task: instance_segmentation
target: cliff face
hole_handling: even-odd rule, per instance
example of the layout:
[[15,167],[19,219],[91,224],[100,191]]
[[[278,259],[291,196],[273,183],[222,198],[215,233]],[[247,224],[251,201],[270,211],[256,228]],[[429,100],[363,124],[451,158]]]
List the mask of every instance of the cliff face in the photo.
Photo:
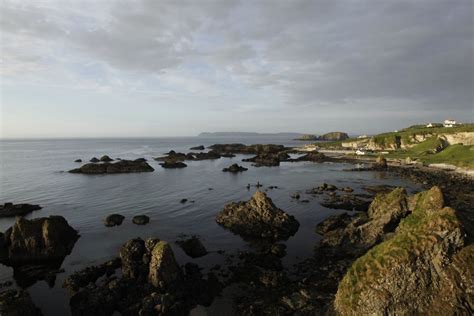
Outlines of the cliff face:
[[339,285],[334,304],[336,312],[341,315],[393,315],[432,314],[449,315],[458,313],[467,314],[473,312],[474,272],[471,261],[474,255],[473,246],[463,248],[465,236],[455,210],[444,206],[443,197],[439,188],[434,187],[430,190],[406,199],[411,213],[401,221],[393,234],[385,237],[385,241],[377,245],[353,263]]

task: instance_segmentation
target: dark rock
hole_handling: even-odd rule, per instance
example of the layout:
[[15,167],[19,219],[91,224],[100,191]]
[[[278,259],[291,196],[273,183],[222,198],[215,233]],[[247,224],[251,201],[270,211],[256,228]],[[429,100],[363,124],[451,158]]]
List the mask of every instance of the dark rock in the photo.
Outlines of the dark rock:
[[247,168],[240,166],[237,164],[233,164],[227,168],[224,168],[223,171],[226,172],[236,173],[245,171],[249,170]]
[[363,199],[358,197],[354,195],[347,194],[340,196],[337,195],[336,192],[330,192],[329,197],[322,201],[319,205],[332,209],[341,209],[345,210],[354,211],[364,212],[368,210],[371,200],[369,199]]
[[140,161],[121,160],[117,162],[113,163],[106,162],[101,164],[91,163],[83,165],[79,168],[68,171],[71,173],[94,174],[101,174],[130,173],[147,172],[151,172],[155,170],[146,162]]
[[346,213],[343,213],[339,215],[334,215],[330,216],[323,221],[317,225],[315,230],[317,234],[324,235],[330,231],[332,231],[340,228],[344,228],[348,226],[352,221],[353,220],[353,216],[351,216]]
[[270,249],[270,252],[280,258],[284,257],[286,254],[286,245],[278,243],[277,244],[273,244]]
[[261,153],[254,157],[246,159],[243,159],[243,161],[250,162],[255,162],[254,166],[258,167],[265,166],[271,167],[272,166],[279,166],[280,164],[280,158],[278,154],[270,153]]
[[323,154],[316,151],[313,151],[306,154],[295,159],[291,159],[288,161],[304,161],[319,162],[323,162],[327,160],[327,157]]
[[198,145],[200,146],[191,147],[190,150],[203,150],[206,148],[202,145]]
[[107,155],[105,155],[101,157],[100,160],[102,162],[110,162],[114,160],[112,159]]
[[252,198],[247,202],[230,203],[225,206],[224,210],[219,213],[216,217],[217,223],[245,238],[266,239],[273,240],[286,239],[295,234],[299,227],[298,221],[292,216],[277,208],[264,192],[256,191]]
[[66,256],[70,254],[75,243],[79,237],[77,231],[72,228],[62,216],[52,216],[45,218],[38,218],[30,220],[18,217],[15,224],[6,231],[4,238],[6,242],[8,257],[8,263],[14,266],[31,263],[52,262],[57,260],[62,261]]
[[167,159],[162,163],[159,164],[164,168],[174,169],[179,168],[184,168],[188,166],[184,163],[180,161],[171,159]]
[[375,163],[372,164],[371,169],[374,170],[386,170],[388,166],[387,163],[386,159],[382,156],[378,156],[375,162]]
[[99,158],[94,157],[90,159],[91,164],[92,163],[96,163],[101,161],[98,159]]
[[295,194],[294,192],[291,196],[292,199],[300,199],[300,195],[297,191]]
[[82,162],[82,159],[77,159],[73,162],[80,163]]
[[206,249],[198,237],[194,236],[190,238],[176,241],[176,245],[177,243],[183,250],[186,254],[192,258],[196,258],[201,257],[207,254],[208,253]]
[[138,158],[133,161],[135,162],[145,162],[148,160],[144,158]]
[[122,223],[125,218],[123,215],[117,214],[110,214],[112,215],[108,215],[103,221],[105,226],[108,227],[118,226],[122,224]]
[[363,186],[362,188],[366,191],[373,194],[383,193],[387,193],[392,191],[397,187],[390,185],[373,185],[369,186]]
[[189,200],[185,198],[184,198],[180,200],[180,203],[184,204],[185,203]]
[[22,204],[5,203],[4,206],[0,205],[0,218],[5,217],[22,216],[34,211],[42,209],[43,208],[38,205],[24,204]]
[[115,273],[115,270],[121,267],[121,259],[117,258],[96,266],[85,267],[85,269],[75,272],[65,279],[63,286],[65,288],[72,292],[76,292],[80,290],[80,288],[87,286],[90,283],[94,283],[101,277],[105,275],[109,276]]
[[150,219],[148,216],[144,215],[137,215],[132,218],[132,222],[135,224],[140,225],[145,225],[149,223]]
[[0,292],[0,315],[5,316],[41,316],[42,314],[39,308],[36,307],[31,299],[30,295],[26,291],[22,290],[11,290],[13,289]]
[[147,253],[147,249],[144,241],[140,238],[136,238],[131,240],[130,240],[123,245],[120,250],[120,257],[122,264],[122,273],[124,278],[133,279],[139,279],[143,280],[147,278],[148,274],[148,267],[146,263],[143,259],[145,254]]

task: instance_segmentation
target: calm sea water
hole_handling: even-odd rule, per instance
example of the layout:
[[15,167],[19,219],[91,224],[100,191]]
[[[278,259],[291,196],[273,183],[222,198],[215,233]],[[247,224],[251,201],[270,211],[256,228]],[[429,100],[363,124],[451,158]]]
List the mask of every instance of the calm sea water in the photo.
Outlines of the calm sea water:
[[[221,138],[190,138],[34,140],[0,140],[0,202],[27,203],[40,204],[44,209],[31,213],[27,218],[62,215],[81,235],[72,252],[65,260],[62,266],[67,272],[59,274],[55,286],[51,288],[42,280],[27,288],[33,299],[46,315],[69,315],[68,294],[61,286],[67,275],[88,265],[100,263],[117,255],[119,247],[127,240],[137,237],[145,238],[154,236],[171,242],[179,263],[194,262],[206,268],[223,262],[223,257],[215,252],[198,259],[188,258],[173,242],[182,234],[198,234],[209,251],[223,249],[229,252],[247,249],[248,245],[240,238],[218,226],[213,219],[227,202],[246,200],[254,193],[254,189],[247,190],[247,184],[262,183],[266,187],[272,185],[280,188],[267,191],[276,205],[297,218],[301,225],[298,233],[287,241],[288,253],[283,262],[288,266],[313,254],[312,250],[319,237],[314,232],[315,225],[328,216],[342,212],[327,209],[319,205],[320,196],[314,197],[303,195],[302,199],[309,199],[310,203],[299,203],[291,199],[290,195],[297,191],[301,192],[325,182],[341,186],[350,186],[362,194],[362,185],[384,184],[401,185],[414,190],[415,185],[379,172],[344,172],[351,165],[332,163],[317,164],[305,162],[282,163],[280,167],[266,167],[256,168],[241,160],[244,156],[214,160],[186,162],[189,167],[182,169],[163,169],[152,157],[160,156],[172,149],[188,153],[190,147],[218,143],[242,142],[246,144],[271,143],[295,146],[303,143],[280,138],[273,139],[256,137],[239,139]],[[70,174],[65,171],[81,166],[73,160],[80,158],[84,161],[104,155],[126,159],[145,157],[156,171],[149,173],[109,175],[92,175]],[[231,298],[224,296],[216,300],[214,305],[206,309],[199,309],[199,314],[232,313]],[[127,217],[120,227],[106,228],[102,223],[103,218],[112,213],[120,213]],[[221,169],[236,162],[250,169],[246,172],[237,174],[223,173]],[[140,214],[146,214],[152,219],[147,226],[137,226],[131,223],[131,217]],[[0,282],[12,280],[12,268],[0,265]],[[0,231],[4,231],[13,224],[14,218],[0,220]],[[195,203],[181,204],[183,197]]]

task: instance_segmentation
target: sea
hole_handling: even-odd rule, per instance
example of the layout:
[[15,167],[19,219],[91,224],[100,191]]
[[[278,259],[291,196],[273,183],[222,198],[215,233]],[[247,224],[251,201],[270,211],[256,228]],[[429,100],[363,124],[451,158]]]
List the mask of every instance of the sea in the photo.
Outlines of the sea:
[[[0,203],[8,202],[38,204],[44,208],[29,214],[26,218],[46,217],[52,215],[62,215],[81,235],[70,255],[66,257],[62,265],[64,272],[58,274],[54,285],[42,280],[25,287],[44,315],[70,315],[68,292],[62,287],[64,279],[70,274],[87,266],[101,263],[117,256],[121,245],[134,237],[157,237],[170,243],[180,265],[193,261],[206,270],[217,264],[224,264],[224,258],[217,250],[222,250],[231,253],[250,249],[250,245],[236,235],[216,224],[215,216],[228,202],[248,200],[255,191],[255,187],[247,188],[248,184],[254,185],[258,182],[277,206],[295,217],[301,223],[298,232],[286,242],[287,254],[283,260],[284,267],[288,267],[313,255],[313,248],[321,237],[314,232],[315,226],[327,217],[344,211],[324,208],[319,203],[324,196],[305,195],[305,190],[327,183],[342,187],[350,186],[358,193],[366,193],[361,187],[368,185],[386,184],[405,187],[410,191],[418,191],[417,185],[404,179],[396,178],[384,172],[347,172],[354,165],[342,163],[283,162],[279,167],[254,167],[248,162],[241,162],[245,155],[214,160],[186,161],[188,167],[180,169],[163,169],[153,157],[162,156],[169,151],[188,152],[190,147],[201,145],[207,146],[218,143],[279,144],[290,146],[302,146],[304,142],[278,137],[244,137],[236,138],[171,137],[165,138],[0,140]],[[97,175],[72,174],[67,171],[80,166],[76,159],[88,160],[103,155],[125,159],[146,158],[155,171],[146,173]],[[230,315],[234,313],[231,293],[224,291],[209,307],[198,306],[191,315]],[[198,235],[210,253],[204,257],[193,259],[187,256],[174,242],[184,235]],[[111,213],[118,213],[125,216],[125,221],[121,226],[106,228],[102,220]],[[19,287],[14,278],[12,268],[0,264],[0,282],[13,281],[13,287]],[[235,162],[250,169],[245,172],[234,174],[221,171]],[[133,216],[142,214],[150,216],[150,223],[144,226],[136,226],[131,220]],[[14,224],[15,218],[1,218],[0,231],[4,231]],[[296,191],[303,195],[299,201],[291,198]],[[187,203],[181,203],[181,199],[188,199]],[[270,190],[269,186],[279,187]]]

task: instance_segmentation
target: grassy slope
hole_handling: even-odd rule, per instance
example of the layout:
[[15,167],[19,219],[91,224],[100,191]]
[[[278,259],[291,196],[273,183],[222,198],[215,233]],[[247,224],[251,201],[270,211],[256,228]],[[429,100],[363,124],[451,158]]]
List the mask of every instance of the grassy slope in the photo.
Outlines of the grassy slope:
[[[405,150],[398,150],[387,155],[388,158],[403,159],[407,157],[419,160],[425,164],[438,163],[444,163],[466,168],[474,168],[474,146],[453,145],[436,154],[431,154],[430,151],[434,150],[439,144],[439,140],[434,136],[421,143],[416,145],[409,149]],[[415,126],[404,129],[397,132],[382,133],[374,136],[374,142],[381,144],[388,144],[394,142],[398,136],[406,143],[410,143],[410,136],[414,135],[439,134],[449,134],[463,132],[474,132],[474,124],[465,124],[457,127],[449,128],[440,127],[428,128],[424,126]],[[352,138],[344,141],[340,141],[317,143],[317,145],[323,148],[336,148],[341,147],[342,142],[356,141],[361,139]]]

